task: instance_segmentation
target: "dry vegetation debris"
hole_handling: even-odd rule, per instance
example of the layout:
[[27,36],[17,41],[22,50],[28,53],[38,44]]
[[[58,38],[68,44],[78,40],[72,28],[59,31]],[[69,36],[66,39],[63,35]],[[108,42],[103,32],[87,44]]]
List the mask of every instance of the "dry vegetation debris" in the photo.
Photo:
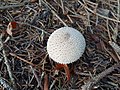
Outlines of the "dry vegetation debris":
[[[48,90],[90,90],[119,90],[120,86],[120,26],[120,0],[1,0],[0,3],[0,90],[4,90],[5,87],[8,90]],[[68,82],[66,82],[65,72],[61,70],[57,72],[54,71],[55,62],[50,59],[46,51],[46,46],[47,40],[50,34],[55,30],[63,26],[70,26],[79,30],[85,36],[87,45],[86,50],[82,57],[77,61],[72,64],[68,65],[71,70],[71,80]],[[16,28],[12,28],[12,36],[6,33],[7,26],[11,22],[16,22]]]

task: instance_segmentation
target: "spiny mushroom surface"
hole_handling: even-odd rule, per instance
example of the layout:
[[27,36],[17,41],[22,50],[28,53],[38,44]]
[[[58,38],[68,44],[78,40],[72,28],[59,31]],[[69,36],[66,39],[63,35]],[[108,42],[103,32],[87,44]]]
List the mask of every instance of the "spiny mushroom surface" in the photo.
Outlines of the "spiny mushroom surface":
[[68,64],[73,62],[77,60],[81,57],[84,52],[86,44],[85,39],[81,33],[77,30],[71,27],[62,27],[58,29],[53,32],[50,36],[47,43],[47,51],[48,53],[50,58],[54,60],[56,62],[63,64]]

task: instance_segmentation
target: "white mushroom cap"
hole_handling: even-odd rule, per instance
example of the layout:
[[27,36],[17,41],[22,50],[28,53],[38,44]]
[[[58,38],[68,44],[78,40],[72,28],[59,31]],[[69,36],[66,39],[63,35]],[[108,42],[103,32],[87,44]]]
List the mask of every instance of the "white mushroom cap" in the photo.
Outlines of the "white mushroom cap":
[[69,27],[63,27],[61,28],[60,28],[53,32],[50,36],[47,43],[47,51],[49,55],[49,57],[55,61],[56,62],[63,64],[68,64],[78,60],[81,57],[84,52],[86,44],[85,39],[81,33],[77,30],[73,28]]

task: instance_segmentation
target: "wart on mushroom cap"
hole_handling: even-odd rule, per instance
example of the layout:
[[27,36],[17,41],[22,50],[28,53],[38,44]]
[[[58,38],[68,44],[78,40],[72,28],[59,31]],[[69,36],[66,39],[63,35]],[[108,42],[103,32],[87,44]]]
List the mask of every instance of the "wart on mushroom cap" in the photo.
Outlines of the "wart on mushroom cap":
[[49,57],[53,59],[56,62],[63,64],[68,64],[78,60],[82,55],[84,52],[86,44],[84,36],[77,30],[71,27],[63,27],[61,28],[60,28],[53,32],[50,36],[47,43],[47,51],[49,55]]

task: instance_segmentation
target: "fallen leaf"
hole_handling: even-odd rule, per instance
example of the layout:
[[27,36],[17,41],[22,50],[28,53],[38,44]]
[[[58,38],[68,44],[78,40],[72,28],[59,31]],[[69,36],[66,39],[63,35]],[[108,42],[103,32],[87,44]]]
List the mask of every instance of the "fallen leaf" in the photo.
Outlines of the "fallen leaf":
[[18,23],[15,22],[11,22],[12,28],[15,29],[16,28],[16,24]]
[[70,71],[68,66],[66,65],[68,64],[57,64],[55,68],[55,70],[59,70],[63,68],[64,68],[66,74],[67,80],[68,82],[70,79]]
[[49,90],[48,87],[48,75],[46,74],[44,78],[44,90]]
[[7,35],[8,33],[11,37],[12,35],[12,29],[16,28],[16,22],[10,22],[7,27],[7,31],[6,29]]
[[98,13],[104,16],[109,17],[110,13],[110,10],[101,8],[100,7],[97,11],[97,13]]

